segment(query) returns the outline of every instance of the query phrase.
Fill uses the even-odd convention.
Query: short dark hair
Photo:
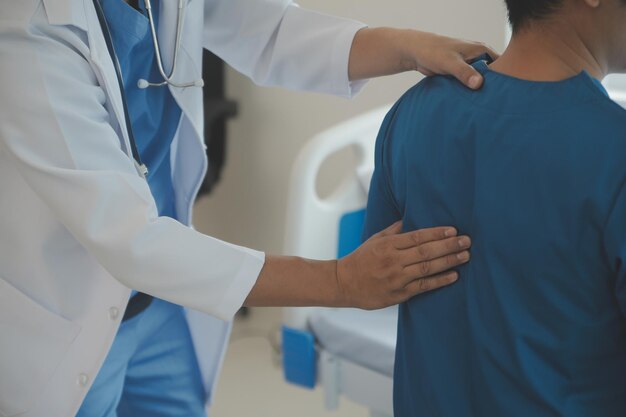
[[[505,0],[508,10],[508,16],[514,32],[515,32],[531,21],[543,19],[549,16],[563,5],[563,0]]]

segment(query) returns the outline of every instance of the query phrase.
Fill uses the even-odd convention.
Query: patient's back
[[[472,261],[460,269],[461,279],[450,287],[416,297],[401,306],[395,369],[394,400],[396,417],[533,417],[556,416],[579,417],[626,417],[626,264],[626,112],[609,100],[599,84],[585,73],[557,84],[527,82],[490,71],[484,61],[474,65],[486,76],[484,89],[474,93],[447,77],[428,78],[405,94],[387,116],[377,142],[377,165],[371,188],[365,231],[366,237],[401,218],[406,230],[450,224],[473,237]]]

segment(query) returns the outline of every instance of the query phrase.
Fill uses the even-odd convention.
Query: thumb
[[[460,62],[455,66],[451,72],[451,74],[468,87],[474,90],[476,90],[482,87],[484,80],[483,76],[472,66],[464,62]]]

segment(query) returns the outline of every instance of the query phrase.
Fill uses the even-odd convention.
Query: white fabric
[[[132,288],[213,316],[190,314],[192,333],[207,390],[212,391],[228,334],[229,324],[218,319],[229,320],[241,305],[256,280],[264,262],[265,254],[212,239],[189,228],[192,204],[207,167],[202,141],[203,119],[201,89],[197,88],[171,90],[183,112],[173,150],[176,207],[183,224],[158,216],[147,182],[136,172],[130,153],[118,83],[91,0],[2,0],[0,10],[0,417],[66,417],[74,415],[103,361],[115,335]],[[189,0],[176,80],[196,79],[200,76],[202,46],[208,46],[259,83],[348,96],[358,88],[347,81],[347,59],[353,35],[363,26],[359,23],[307,12],[284,0]],[[165,62],[171,62],[176,14],[175,2],[164,1],[159,32]]]
[[[374,311],[366,311],[354,309],[315,309],[310,318],[309,324],[318,341],[323,348],[340,357],[388,376],[393,375],[397,329],[397,307],[391,307],[386,309]]]

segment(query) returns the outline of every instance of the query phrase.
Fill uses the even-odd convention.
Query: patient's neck
[[[537,24],[521,30],[515,34],[506,50],[499,59],[490,66],[494,70],[518,78],[533,81],[560,81],[576,75],[585,70],[593,77],[601,80],[607,73],[606,65],[603,66],[601,57],[595,56],[591,48],[570,24],[546,24]]]

